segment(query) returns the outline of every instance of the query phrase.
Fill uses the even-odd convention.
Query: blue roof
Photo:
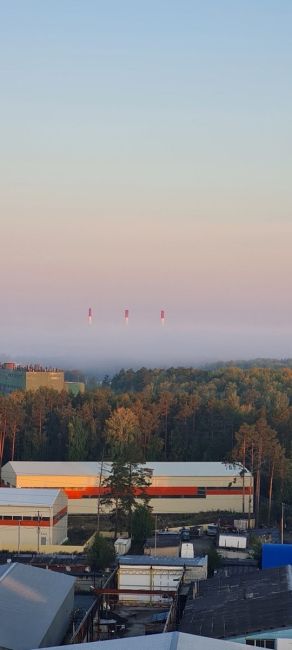
[[[207,556],[198,556],[194,558],[169,557],[165,556],[132,555],[119,556],[118,560],[120,565],[129,565],[160,566],[171,566],[175,567],[194,566],[207,566]]]
[[[262,569],[271,568],[276,568],[282,566],[292,565],[292,544],[262,544]]]

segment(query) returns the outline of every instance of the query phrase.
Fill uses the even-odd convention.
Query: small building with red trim
[[[58,545],[67,540],[67,522],[68,500],[66,495],[62,490],[52,489],[8,488],[0,488],[0,549],[4,549],[16,551],[26,550],[37,551],[46,545]]]
[[[220,462],[147,462],[144,467],[151,471],[151,481],[149,487],[145,490],[149,495],[154,514],[163,514],[178,513],[182,514],[215,511],[229,511],[237,513],[253,513],[253,479],[251,473],[238,464],[228,464]],[[104,494],[107,489],[103,484],[104,479],[110,475],[111,462],[62,462],[10,461],[2,469],[2,480],[5,485],[12,487],[59,488],[64,490],[68,498],[68,514],[96,514],[98,496]]]

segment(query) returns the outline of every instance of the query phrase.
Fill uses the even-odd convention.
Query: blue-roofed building
[[[275,568],[283,566],[292,565],[292,544],[262,544],[262,569]]]

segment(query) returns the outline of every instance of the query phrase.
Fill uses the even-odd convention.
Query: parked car
[[[207,535],[210,536],[216,536],[218,531],[218,526],[215,524],[209,524],[207,527]]]
[[[184,528],[182,528],[180,532],[181,540],[182,541],[189,541],[190,539],[190,529]]]
[[[203,535],[203,528],[200,526],[193,526],[189,528],[190,532],[190,536],[191,538],[200,537]]]

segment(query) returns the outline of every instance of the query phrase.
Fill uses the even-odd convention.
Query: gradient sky
[[[193,363],[204,360],[265,356],[292,357],[291,243],[292,81],[292,0],[203,0],[49,0],[0,0],[0,285],[1,291],[0,354],[21,358],[53,359],[71,365],[111,365]],[[89,329],[86,320],[89,305],[94,309],[94,325]],[[167,319],[163,331],[159,323],[159,309],[165,308]],[[130,325],[125,329],[122,317],[125,306],[130,310]]]

